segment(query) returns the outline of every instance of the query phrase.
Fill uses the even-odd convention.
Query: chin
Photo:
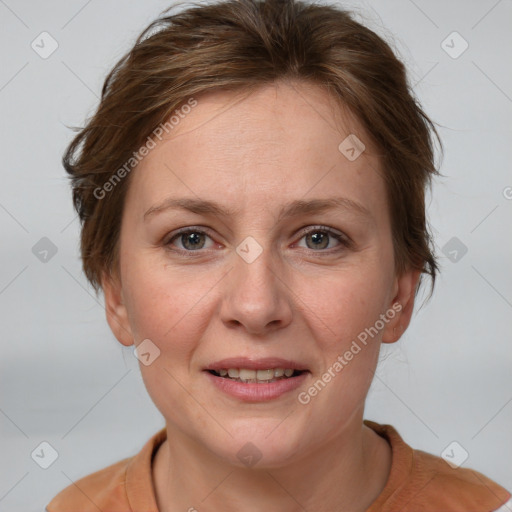
[[[237,466],[258,469],[275,468],[284,466],[292,462],[298,455],[297,448],[304,440],[304,434],[299,431],[296,422],[291,421],[286,426],[282,418],[268,417],[266,418],[254,418],[241,420],[235,423],[226,424],[225,428],[233,435],[226,434],[224,438],[226,445],[217,447],[216,452],[223,457],[228,459],[229,463]]]

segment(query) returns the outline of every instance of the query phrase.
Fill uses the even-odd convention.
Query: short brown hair
[[[299,0],[227,0],[205,6],[198,4],[172,16],[166,11],[143,31],[130,51],[120,59],[105,79],[99,108],[74,138],[63,157],[63,164],[72,181],[73,201],[81,221],[81,254],[86,277],[98,293],[103,275],[118,271],[118,247],[124,199],[130,181],[128,172],[121,173],[124,179],[112,184],[112,178],[133,156],[152,132],[191,97],[213,90],[250,90],[280,80],[303,80],[323,86],[354,113],[379,150],[383,166],[391,218],[396,271],[400,273],[410,266],[431,276],[433,288],[438,268],[434,253],[425,210],[425,192],[435,174],[433,134],[442,147],[437,131],[416,100],[408,83],[405,68],[386,42],[373,31],[357,22],[352,14],[335,6],[310,4]],[[103,200],[98,191],[108,190],[108,200]]]

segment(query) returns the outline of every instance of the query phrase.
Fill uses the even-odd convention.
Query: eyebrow
[[[277,222],[304,214],[322,213],[328,210],[337,209],[342,209],[350,211],[361,217],[370,218],[372,217],[368,209],[361,204],[348,198],[338,197],[307,200],[295,200],[285,206],[280,210]],[[205,200],[194,198],[167,198],[163,202],[148,209],[143,216],[145,222],[151,216],[170,209],[182,209],[187,210],[193,213],[205,215],[214,215],[220,217],[232,217],[238,214],[239,210],[227,208],[213,201]]]

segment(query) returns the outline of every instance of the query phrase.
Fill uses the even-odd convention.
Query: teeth
[[[238,377],[242,380],[246,380],[255,379],[256,377],[256,372],[255,370],[245,369],[241,369],[240,368]]]
[[[264,382],[266,383],[275,381],[276,379],[292,377],[294,369],[287,369],[281,368],[258,370],[238,368],[231,368],[229,369],[221,369],[216,372],[222,377],[226,377],[243,382],[248,382],[252,383],[257,382]]]
[[[257,380],[264,381],[266,381],[271,380],[274,376],[274,372],[271,368],[267,370],[259,370],[256,372],[256,376]]]

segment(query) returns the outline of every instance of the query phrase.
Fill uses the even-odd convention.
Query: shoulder
[[[57,494],[47,506],[47,512],[68,512],[72,510],[83,512],[96,512],[99,510],[121,510],[112,507],[125,506],[125,510],[129,510],[126,492],[126,471],[129,464],[133,457],[118,462],[98,471],[88,475],[74,482]]]
[[[405,442],[393,426],[380,424],[366,419],[365,424],[389,442],[392,452],[392,465],[386,486],[376,501],[367,512],[389,512],[399,510],[403,512],[504,512],[512,511],[506,505],[512,494],[500,485],[476,470],[464,467],[453,467],[443,458],[421,450],[414,449]],[[505,509],[499,509],[505,505]]]
[[[428,503],[430,510],[461,512],[473,511],[478,512],[492,512],[497,511],[511,498],[511,494],[503,487],[483,474],[471,468],[457,467],[452,467],[442,458],[420,450],[413,450],[413,477],[411,481],[411,491],[416,493],[416,499],[426,507]]]
[[[144,510],[145,512],[158,511],[155,498],[152,477],[152,464],[154,456],[159,447],[166,440],[166,429],[164,428],[151,437],[137,454],[122,460],[73,482],[53,498],[46,508],[46,512],[97,512],[101,510],[111,512],[124,512]]]

